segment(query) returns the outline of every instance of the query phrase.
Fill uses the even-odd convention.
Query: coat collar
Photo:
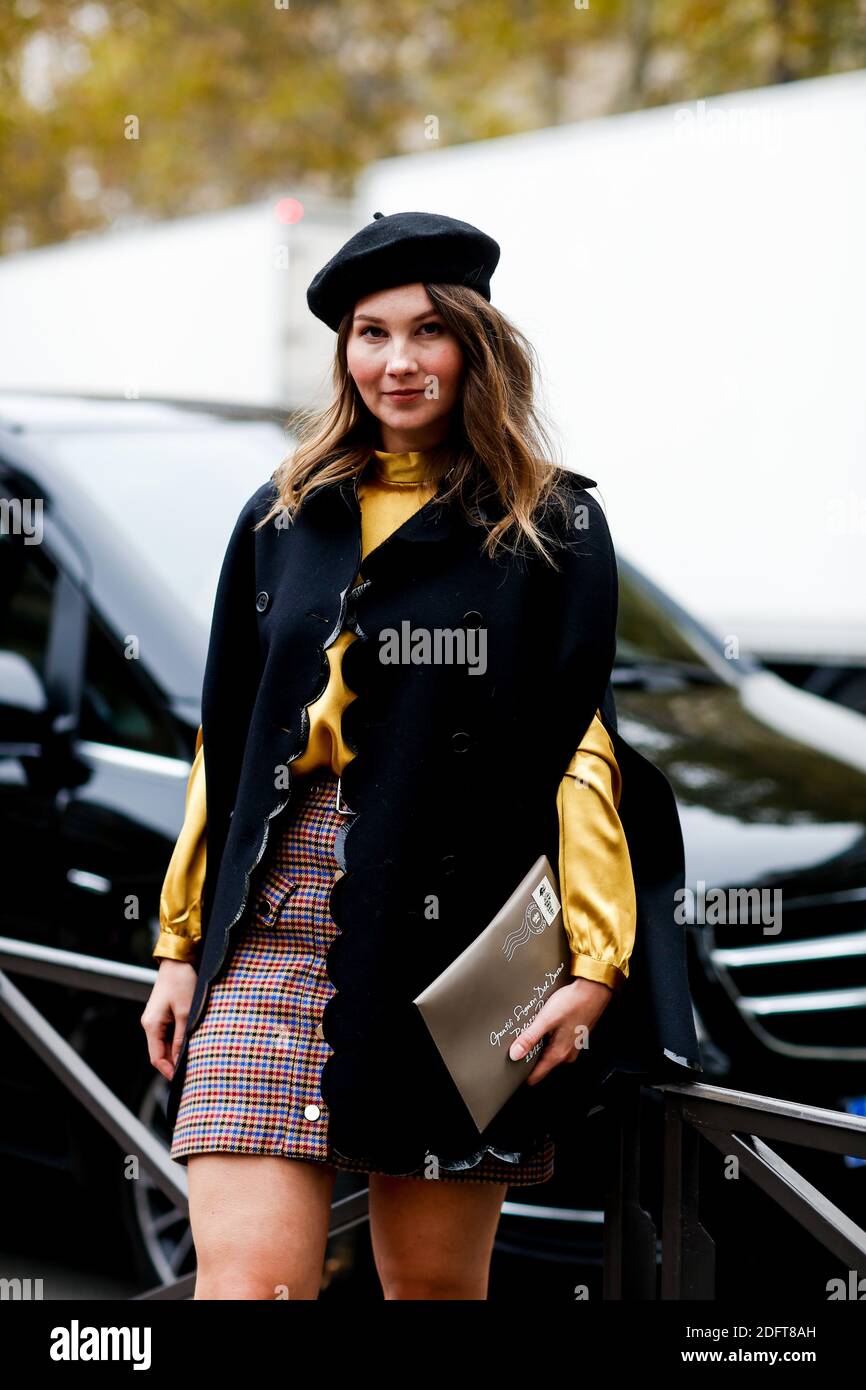
[[[458,513],[457,503],[453,500],[443,505],[439,500],[449,486],[447,476],[442,476],[434,495],[373,550],[360,564],[365,577],[370,577],[392,558],[396,558],[404,547],[422,544],[427,547],[454,537],[460,529],[467,529],[468,525]],[[335,528],[348,524],[360,535],[361,515],[357,487],[361,474],[338,483],[321,484],[308,494],[302,511],[309,509],[308,515],[316,526],[320,526],[332,534]],[[570,470],[570,475],[576,488],[596,487],[595,480]]]
[[[418,544],[429,546],[446,540],[454,535],[458,527],[457,509],[453,501],[443,505],[439,500],[448,487],[447,479],[442,477],[433,496],[372,551],[362,563],[364,575],[374,573],[384,561],[403,547]],[[306,510],[312,523],[330,533],[348,524],[360,538],[361,513],[357,490],[360,474],[336,484],[332,483],[318,486],[308,494],[300,513]]]

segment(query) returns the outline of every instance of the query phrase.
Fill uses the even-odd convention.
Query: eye
[[[434,336],[444,331],[444,326],[436,321],[431,321],[421,325],[420,330],[423,334],[423,330],[428,329],[434,329],[434,335],[424,335],[427,336]]]
[[[383,330],[376,325],[370,325],[364,326],[359,335],[363,337],[371,332],[382,332]]]

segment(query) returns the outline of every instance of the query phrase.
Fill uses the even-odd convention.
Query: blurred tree
[[[11,0],[0,11],[0,248],[8,253],[109,226],[227,206],[260,197],[316,189],[339,196],[350,193],[356,175],[371,159],[417,149],[441,147],[616,111],[706,96],[863,66],[866,61],[864,0],[657,0],[427,0],[271,0],[254,8],[242,0],[160,0],[145,7],[133,0],[92,0],[61,6],[37,0]]]

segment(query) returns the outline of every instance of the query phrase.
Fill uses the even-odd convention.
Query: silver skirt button
[[[321,1113],[318,1105],[314,1104],[309,1104],[305,1107],[304,1114],[305,1118],[312,1121],[318,1119]]]

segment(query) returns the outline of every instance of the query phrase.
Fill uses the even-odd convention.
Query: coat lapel
[[[432,498],[409,517],[358,563],[363,581],[379,578],[392,569],[397,573],[411,573],[415,562],[438,555],[440,544],[454,537],[461,525],[454,502],[442,504],[440,500],[446,489],[446,480],[442,478]],[[348,524],[353,535],[357,537],[360,557],[361,511],[356,489],[358,477],[320,486],[309,494],[299,516],[300,522],[305,512],[310,523],[330,540]]]
[[[406,548],[420,543],[426,545],[451,539],[461,530],[469,530],[468,525],[460,515],[458,505],[453,500],[443,505],[439,502],[447,488],[447,480],[444,476],[440,481],[434,496],[369,553],[361,563],[363,579],[375,578],[392,562],[401,564]],[[359,475],[336,484],[320,485],[308,495],[305,505],[315,523],[332,526],[336,520],[345,521],[345,511],[339,506],[342,500],[360,536],[361,515],[357,489]],[[595,480],[583,474],[573,474],[579,485],[586,488],[596,486]],[[496,516],[502,515],[497,508]]]

